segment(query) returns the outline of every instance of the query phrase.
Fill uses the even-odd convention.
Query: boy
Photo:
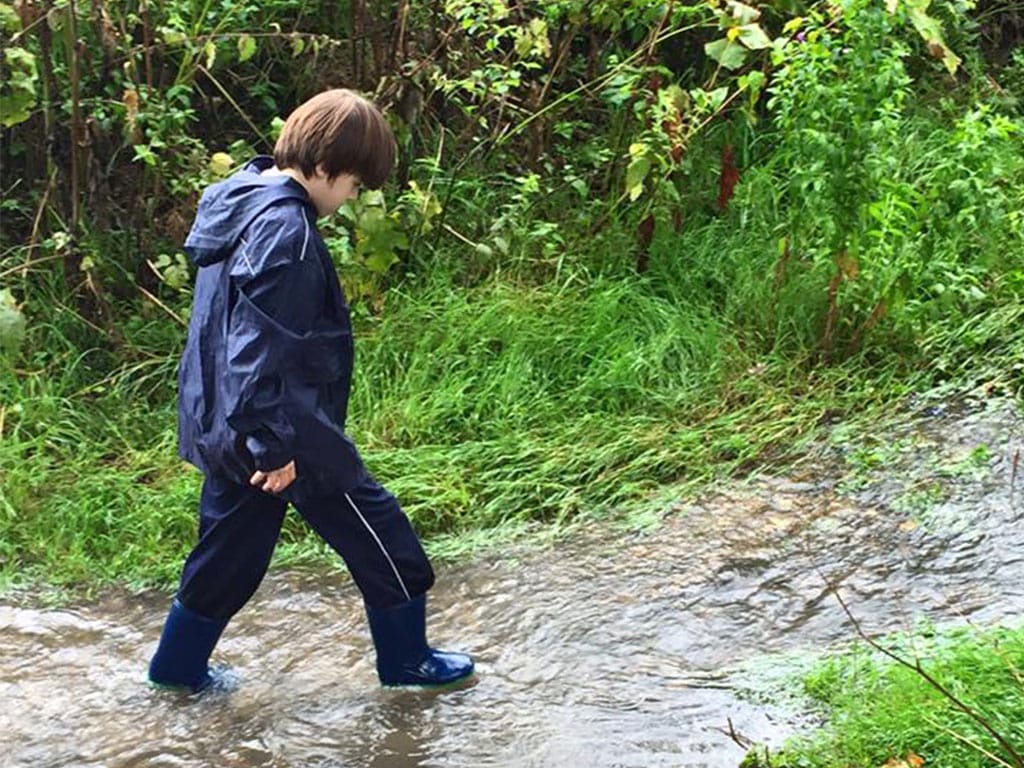
[[[379,189],[391,171],[396,147],[389,126],[373,104],[350,91],[336,88],[313,97],[289,115],[271,157],[257,157],[233,176],[206,189],[184,249],[199,266],[188,338],[179,369],[179,454],[205,472],[199,508],[199,540],[187,560],[148,675],[152,686],[197,692],[216,682],[207,661],[228,620],[250,599],[267,569],[289,501],[345,561],[364,599],[381,683],[387,686],[438,686],[469,679],[475,669],[470,656],[433,650],[425,639],[425,594],[435,581],[432,569],[412,527],[394,497],[372,479],[344,430],[353,362],[353,345],[347,305],[326,247],[315,227],[316,218],[331,215],[363,185]]]

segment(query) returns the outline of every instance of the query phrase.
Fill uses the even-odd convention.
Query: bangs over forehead
[[[370,101],[347,89],[333,89],[321,93],[305,102],[290,114],[274,147],[274,160],[277,167],[298,169],[309,178],[316,174],[318,166],[322,166],[329,181],[344,173],[355,175],[367,188],[376,189],[382,186],[391,172],[395,155],[395,142],[389,125],[377,107]]]

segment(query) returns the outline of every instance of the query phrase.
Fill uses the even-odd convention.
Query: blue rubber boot
[[[411,686],[430,687],[450,686],[470,679],[474,671],[474,663],[471,657],[465,654],[440,651],[430,648],[426,640],[425,625],[426,595],[421,595],[397,606],[385,609],[366,608],[370,629],[376,650],[378,675],[382,685],[389,687]]]
[[[209,657],[228,622],[204,617],[185,608],[178,600],[174,599],[165,623],[158,646],[149,666],[149,681],[152,688],[189,693],[197,693],[211,687],[217,680],[218,674],[211,671],[208,666]]]

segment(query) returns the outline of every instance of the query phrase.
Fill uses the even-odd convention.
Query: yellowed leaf
[[[913,751],[908,751],[907,755],[903,759],[896,757],[892,758],[883,764],[880,768],[921,768],[926,761]]]
[[[843,250],[836,258],[838,267],[845,278],[849,280],[857,279],[859,273],[859,264],[856,258],[847,251]]]

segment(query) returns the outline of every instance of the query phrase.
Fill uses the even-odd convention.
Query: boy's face
[[[314,183],[309,191],[312,199],[321,217],[333,215],[344,203],[357,197],[360,191],[361,181],[356,176],[349,174],[341,174],[329,182],[321,170],[313,179]]]

